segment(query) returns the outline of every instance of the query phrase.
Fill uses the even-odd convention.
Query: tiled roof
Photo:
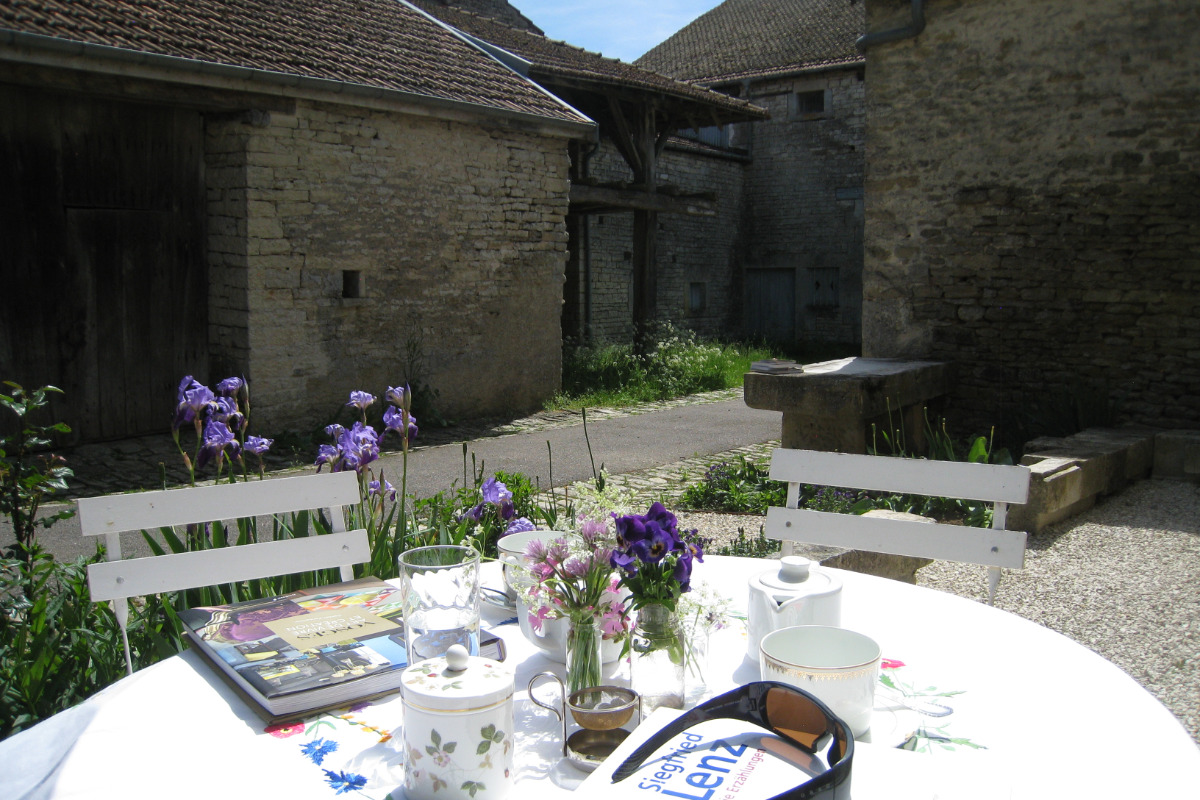
[[[574,85],[609,86],[665,95],[676,100],[689,101],[747,119],[766,118],[764,110],[745,101],[700,87],[633,65],[528,31],[515,29],[490,18],[443,5],[437,0],[416,0],[418,4],[443,21],[471,35],[517,55],[530,63],[529,76],[553,90],[554,85],[570,84]]]
[[[5,0],[0,6],[0,49],[5,29],[132,51],[382,89],[574,123],[587,120],[412,7],[396,0]]]
[[[866,32],[864,0],[726,0],[636,60],[637,65],[685,80],[708,84],[811,68],[862,63],[864,59],[855,46],[856,40]]]

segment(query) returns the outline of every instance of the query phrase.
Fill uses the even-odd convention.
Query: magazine
[[[397,690],[407,658],[402,621],[401,593],[396,587],[374,578],[364,579],[294,592],[287,595],[215,607],[192,608],[179,614],[191,644],[225,677],[266,721],[276,723]]]

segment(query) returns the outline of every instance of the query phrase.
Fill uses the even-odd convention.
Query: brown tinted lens
[[[768,724],[773,728],[791,737],[796,741],[810,748],[814,747],[818,739],[827,731],[827,721],[825,715],[810,699],[799,693],[772,686],[768,691],[766,698],[766,708]]]

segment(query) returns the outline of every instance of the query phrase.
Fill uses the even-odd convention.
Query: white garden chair
[[[988,602],[993,605],[1002,568],[1023,568],[1027,533],[1005,530],[1008,503],[1026,503],[1030,478],[1029,467],[993,465],[788,449],[774,450],[769,474],[771,478],[789,483],[785,508],[768,508],[764,535],[783,542],[784,556],[792,553],[793,541],[883,553],[988,565]],[[992,527],[987,529],[939,523],[912,515],[908,519],[885,515],[859,515],[824,512],[797,508],[801,484],[992,502]]]
[[[351,471],[237,483],[78,499],[78,515],[83,535],[105,537],[108,560],[88,566],[90,595],[94,602],[111,601],[122,633],[128,675],[133,671],[127,630],[128,598],[327,568],[338,567],[343,581],[353,580],[353,565],[370,560],[370,547],[365,529],[347,530],[342,506],[359,502],[358,477]],[[243,518],[261,517],[315,509],[327,509],[332,533],[183,553],[122,560],[120,533]]]

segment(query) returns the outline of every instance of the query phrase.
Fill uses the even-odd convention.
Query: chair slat
[[[937,461],[778,448],[773,453],[769,476],[776,480],[828,486],[993,502],[1022,503],[1027,502],[1030,471],[1028,467]]]
[[[369,561],[371,554],[366,530],[359,529],[347,532],[134,559],[94,563],[88,566],[90,592],[93,602],[153,594],[355,564]]]
[[[225,519],[253,517],[321,508],[337,508],[359,502],[359,492],[356,473],[348,472],[310,475],[249,482],[78,499],[78,515],[82,532],[90,536],[127,531],[145,530]]]
[[[855,549],[881,553],[937,559],[1010,568],[1023,568],[1026,532],[979,528],[814,511],[807,509],[790,509],[773,507],[768,509],[764,531],[768,538]]]

